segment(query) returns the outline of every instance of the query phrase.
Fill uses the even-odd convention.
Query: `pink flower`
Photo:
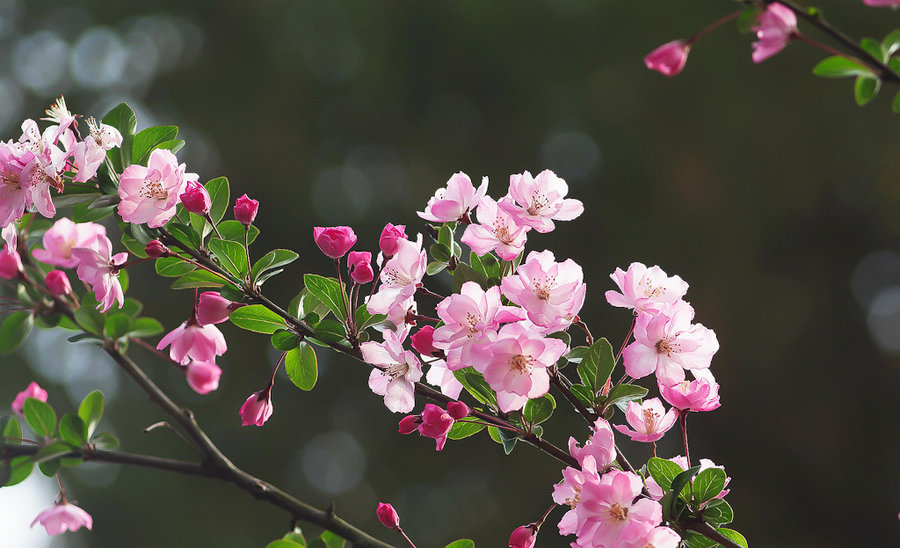
[[[440,223],[452,222],[467,218],[470,211],[474,209],[487,191],[488,183],[487,177],[483,178],[482,183],[476,190],[471,180],[466,174],[460,172],[453,175],[448,181],[446,187],[438,189],[433,197],[429,199],[424,212],[417,212],[418,216],[428,221]]]
[[[687,60],[691,45],[686,40],[676,40],[664,44],[655,49],[646,56],[645,55],[644,61],[647,68],[659,72],[665,76],[672,77],[680,73],[683,69]]]
[[[553,365],[567,349],[566,343],[558,339],[544,337],[518,323],[504,325],[490,342],[473,345],[471,352],[474,360],[473,367],[484,375],[485,381],[497,392],[498,404],[503,413],[521,409],[528,399],[540,398],[549,391],[549,375],[546,369]]]
[[[84,140],[75,144],[73,148],[73,159],[78,172],[73,181],[78,182],[85,182],[95,175],[99,167],[105,159],[109,150],[120,147],[123,139],[121,134],[116,128],[102,123],[98,124],[94,118],[88,118],[87,123],[90,133]]]
[[[186,164],[179,164],[175,155],[170,151],[163,149],[156,149],[151,152],[147,167],[134,164],[126,168],[121,175],[118,193],[122,201],[118,204],[118,212],[125,222],[136,224],[147,223],[150,228],[156,228],[165,225],[175,214],[180,194],[184,191],[186,183],[198,180],[198,174],[186,173]]]
[[[720,406],[719,393],[719,386],[713,379],[699,378],[692,381],[685,380],[671,384],[659,383],[659,389],[662,396],[669,404],[678,409],[699,412],[712,411]]]
[[[499,329],[501,323],[514,322],[524,319],[524,314],[521,308],[502,305],[500,287],[494,286],[485,291],[477,282],[466,282],[462,285],[459,293],[450,295],[438,304],[436,310],[439,317],[445,324],[434,331],[433,342],[435,347],[445,351],[447,355],[447,366],[452,370],[457,370],[472,364],[471,350],[474,345],[484,341],[487,335]]]
[[[895,8],[900,7],[900,0],[863,0],[864,4],[871,7],[890,7]]]
[[[65,272],[58,270],[49,271],[45,278],[45,285],[53,295],[59,296],[63,296],[71,294],[72,290],[71,284]]]
[[[83,526],[89,530],[92,530],[92,517],[85,511],[79,507],[68,502],[64,502],[53,506],[39,513],[31,524],[32,529],[36,523],[40,523],[45,529],[48,535],[54,536],[67,531],[76,531]]]
[[[584,484],[588,482],[599,482],[600,479],[594,458],[588,454],[581,463],[582,469],[568,467],[563,470],[563,482],[554,486],[552,497],[556,504],[569,506],[570,510],[563,516],[558,525],[560,534],[564,536],[575,533],[578,525],[578,515],[577,508],[581,501],[581,494]]]
[[[426,376],[426,380],[429,384],[439,387],[442,394],[455,399],[459,397],[463,387],[452,371],[448,368],[445,360],[437,359],[431,362],[429,370]]]
[[[427,259],[420,237],[414,242],[407,240],[397,240],[397,253],[386,262],[381,271],[380,276],[381,284],[376,293],[367,301],[367,309],[370,314],[388,314],[389,310],[396,304],[404,303],[413,297],[425,274]]]
[[[171,255],[171,251],[168,247],[163,244],[158,240],[154,239],[149,241],[145,247],[145,252],[149,257],[153,258],[168,257]]]
[[[534,177],[527,171],[521,174],[511,175],[508,195],[499,201],[499,207],[511,215],[518,226],[528,226],[541,233],[551,232],[555,227],[553,220],[566,221],[576,219],[583,211],[583,204],[578,200],[565,198],[568,192],[568,187],[565,181],[549,170],[545,170]]]
[[[768,5],[765,11],[760,14],[754,27],[758,41],[753,43],[753,49],[752,58],[755,63],[759,63],[780,52],[793,37],[797,30],[797,19],[792,10],[782,4],[775,2]]]
[[[344,226],[339,226],[335,227],[314,227],[313,231],[316,244],[325,255],[331,258],[336,259],[343,257],[357,241],[357,237],[351,227]]]
[[[512,533],[509,540],[509,548],[532,548],[535,546],[536,538],[536,528],[533,524],[531,525],[521,526],[515,529]]]
[[[396,511],[390,504],[379,502],[376,510],[376,514],[381,524],[390,529],[398,528],[399,524],[399,517]]]
[[[405,225],[394,225],[390,223],[387,223],[382,231],[379,240],[379,247],[385,258],[391,258],[397,251],[397,242],[401,239],[408,239],[405,230]]]
[[[8,245],[7,244],[1,252],[0,250],[0,278],[8,279],[9,280],[18,278],[23,271],[23,265],[20,257],[17,251]]]
[[[435,329],[433,326],[428,325],[422,327],[414,334],[410,336],[410,340],[412,348],[421,354],[430,356],[435,355],[439,352],[433,345],[433,336]]]
[[[222,370],[213,362],[193,360],[188,364],[184,370],[187,382],[194,391],[200,394],[206,394],[217,389]]]
[[[242,426],[255,425],[260,427],[270,418],[273,413],[273,407],[270,388],[256,392],[246,399],[239,412],[242,420]]]
[[[662,522],[662,508],[658,502],[645,498],[640,498],[635,502],[643,487],[643,483],[637,474],[615,470],[611,470],[603,475],[598,482],[585,482],[581,492],[581,501],[576,512],[578,520],[576,531],[578,544],[585,546],[627,546],[645,536]]]
[[[384,396],[386,407],[393,412],[408,413],[414,408],[414,383],[419,381],[423,375],[420,364],[414,353],[403,348],[403,343],[408,333],[408,329],[402,329],[398,332],[384,331],[384,343],[368,342],[362,343],[361,348],[363,359],[374,367],[369,378],[369,387],[376,394]]]
[[[568,448],[570,453],[584,468],[587,457],[591,458],[597,470],[602,471],[609,467],[615,460],[617,455],[615,444],[614,434],[608,422],[599,417],[594,423],[591,434],[582,447],[578,446],[574,437],[569,437]]]
[[[713,354],[720,348],[715,333],[701,324],[691,324],[695,312],[689,304],[683,301],[663,306],[658,313],[640,313],[636,320],[634,331],[634,341],[624,350],[623,359],[626,373],[636,379],[644,377],[655,372],[660,383],[673,384],[685,379],[684,369],[691,369],[697,377],[697,370],[709,368]]]
[[[371,252],[350,252],[348,255],[348,267],[351,279],[358,284],[363,284],[371,282],[374,278],[374,272],[371,265]]]
[[[18,393],[11,406],[13,411],[16,415],[23,416],[23,411],[26,398],[34,398],[43,402],[46,402],[48,398],[48,393],[35,382],[33,380],[23,391]]]
[[[235,219],[246,226],[252,224],[255,219],[258,212],[259,203],[257,200],[251,199],[245,193],[241,197],[237,198],[233,210]]]
[[[236,303],[222,297],[218,292],[212,291],[207,291],[200,294],[198,301],[197,312],[197,320],[200,325],[218,324],[227,320],[231,312],[244,304]]]
[[[224,354],[227,349],[227,344],[221,331],[214,325],[201,325],[192,319],[183,323],[163,337],[157,345],[157,349],[161,350],[170,345],[170,358],[184,366],[191,360],[214,363],[216,356]]]
[[[54,223],[52,227],[45,232],[42,238],[43,249],[34,249],[33,254],[34,258],[41,262],[66,268],[73,268],[77,266],[78,260],[72,253],[73,248],[86,248],[99,251],[97,244],[99,238],[106,237],[106,230],[104,226],[90,222],[76,224],[68,218],[62,217]]]
[[[13,223],[3,228],[0,232],[0,237],[6,244],[9,248],[13,249],[17,249],[18,234],[16,225]]]
[[[180,198],[181,202],[188,211],[203,216],[209,213],[211,206],[211,198],[206,188],[197,181],[188,181],[183,192],[181,193]]]
[[[495,250],[500,258],[508,261],[512,261],[523,252],[526,241],[526,234],[530,227],[526,226],[519,226],[511,215],[498,207],[497,203],[489,196],[484,196],[479,203],[476,216],[480,224],[470,224],[466,229],[461,239],[462,243],[468,245],[476,255],[482,256]]]
[[[630,430],[626,425],[614,425],[616,430],[631,437],[632,441],[645,442],[654,442],[662,438],[667,431],[673,427],[676,418],[675,408],[670,408],[667,413],[658,398],[651,398],[640,403],[632,401],[628,403],[625,415],[628,423],[634,430]]]
[[[466,417],[471,413],[471,409],[463,402],[459,401],[452,401],[447,403],[447,410],[451,417],[455,420],[460,420]]]
[[[650,530],[636,541],[628,544],[626,548],[678,548],[681,544],[681,539],[680,535],[670,528],[663,526],[659,526]]]
[[[408,415],[399,421],[398,429],[399,434],[407,435],[414,432],[418,429],[418,425],[421,421],[421,415]]]
[[[72,255],[78,261],[77,270],[77,276],[83,282],[90,285],[98,302],[98,310],[105,312],[111,308],[114,302],[118,302],[118,308],[122,307],[124,303],[124,294],[118,278],[120,267],[127,261],[128,253],[124,252],[112,255],[112,243],[106,236],[98,234],[91,247],[77,247],[72,249]]]
[[[620,293],[613,290],[607,291],[605,295],[607,302],[613,306],[634,309],[639,311],[658,310],[660,304],[669,304],[680,300],[687,291],[689,285],[678,276],[668,277],[660,267],[656,266],[649,268],[638,262],[633,262],[628,268],[627,272],[618,268],[609,276],[618,286]]]
[[[446,443],[447,436],[455,421],[448,412],[437,405],[428,403],[421,414],[421,422],[418,426],[419,433],[423,436],[435,439],[436,445],[436,451],[441,451]]]
[[[562,330],[569,326],[582,307],[585,298],[586,286],[583,282],[583,273],[581,267],[571,259],[557,264],[553,252],[546,250],[541,252],[531,251],[525,263],[519,266],[515,275],[508,276],[503,279],[500,286],[504,295],[514,303],[520,305],[527,311],[528,317],[533,323],[544,328],[546,333]]]
[[[31,204],[30,181],[25,181],[22,176],[24,169],[33,159],[33,154],[25,151],[15,144],[0,142],[0,226],[5,227],[23,216],[25,209]]]
[[[22,124],[23,133],[15,147],[15,152],[24,166],[19,175],[18,184],[28,190],[27,205],[33,205],[41,215],[50,218],[55,216],[56,210],[51,197],[51,188],[61,191],[66,183],[63,177],[70,154],[58,148],[61,134],[66,138],[62,139],[69,143],[74,142],[74,135],[63,126],[47,126],[42,136],[36,123],[29,119]]]

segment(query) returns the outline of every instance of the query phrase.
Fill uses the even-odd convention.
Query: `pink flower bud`
[[[145,247],[145,252],[149,257],[154,258],[167,257],[172,254],[169,248],[163,244],[158,240],[154,239],[154,240],[149,241]]]
[[[371,265],[371,252],[350,252],[348,255],[348,268],[350,272],[351,279],[358,284],[363,284],[371,282],[374,278],[374,272]]]
[[[53,536],[60,534],[67,531],[76,531],[83,526],[89,530],[92,530],[92,517],[85,511],[79,507],[70,503],[64,502],[65,503],[55,505],[39,513],[31,524],[31,527],[39,523],[44,527],[48,535]]]
[[[680,73],[685,66],[690,49],[690,44],[683,40],[675,40],[662,45],[651,52],[643,59],[648,69],[655,70],[666,76],[672,77]]]
[[[536,536],[536,531],[532,525],[528,525],[526,526],[521,526],[514,530],[509,539],[509,548],[532,548],[535,546]]]
[[[346,226],[339,226],[335,227],[314,227],[314,240],[322,252],[327,256],[331,258],[336,259],[343,257],[356,242],[357,237],[351,228]]]
[[[221,296],[218,292],[212,291],[207,291],[199,295],[197,310],[197,319],[200,325],[218,324],[227,320],[231,312],[244,304],[242,303],[235,303]]]
[[[399,517],[396,511],[390,504],[379,502],[376,510],[376,514],[380,522],[386,527],[390,529],[398,528],[399,524]]]
[[[45,278],[45,284],[52,294],[58,296],[62,296],[70,294],[72,290],[70,282],[65,272],[58,270],[53,270],[48,273]]]
[[[17,251],[6,246],[0,253],[0,278],[9,279],[14,279],[18,278],[23,270],[23,266],[19,255]]]
[[[421,424],[417,427],[421,435],[435,439],[436,443],[436,450],[441,451],[447,439],[447,435],[452,427],[454,420],[447,411],[434,404],[426,404],[421,416]]]
[[[687,410],[697,412],[712,411],[720,406],[719,385],[713,380],[702,378],[692,381],[683,381],[668,385],[658,382],[660,393],[667,402],[674,407],[683,411]]]
[[[863,0],[864,4],[871,7],[891,7],[896,8],[900,7],[900,0]]]
[[[408,239],[405,230],[405,225],[394,225],[389,223],[384,227],[379,240],[379,246],[386,259],[389,258],[396,254],[397,248],[397,241],[401,239]]]
[[[18,393],[12,404],[12,409],[14,413],[20,416],[23,416],[24,403],[27,398],[34,398],[46,403],[49,394],[35,382],[31,382],[24,391]]]
[[[214,363],[194,360],[189,363],[185,369],[186,380],[191,388],[196,392],[200,394],[206,394],[217,389],[222,370]]]
[[[410,434],[416,431],[421,420],[420,415],[410,415],[403,418],[399,423],[398,432],[405,435]]]
[[[189,212],[203,216],[209,213],[211,206],[211,199],[207,190],[197,181],[189,181],[186,186],[184,191],[180,196],[181,202]]]
[[[244,193],[241,197],[237,198],[234,208],[234,218],[244,225],[248,225],[252,224],[256,217],[258,211],[259,201],[251,199]]]
[[[430,356],[439,351],[433,346],[433,336],[435,329],[433,326],[427,325],[419,329],[415,334],[410,337],[412,347],[421,354]]]
[[[251,395],[245,402],[240,409],[239,413],[241,417],[243,426],[253,425],[262,426],[271,416],[273,412],[273,408],[270,390],[262,390]]]
[[[471,410],[466,404],[460,401],[455,401],[447,403],[447,410],[450,416],[455,420],[459,420],[466,417],[470,414]]]

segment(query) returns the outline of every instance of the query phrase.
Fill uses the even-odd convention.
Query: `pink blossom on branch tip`
[[[683,411],[704,412],[711,411],[720,407],[719,386],[711,376],[707,378],[699,378],[692,381],[685,380],[671,384],[659,383],[660,394],[672,406]]]
[[[488,178],[484,177],[480,186],[476,189],[471,180],[465,173],[460,172],[453,175],[448,181],[445,187],[438,189],[432,198],[430,198],[424,211],[417,212],[418,216],[428,221],[437,223],[454,222],[460,220],[467,220],[468,215],[478,204],[481,199],[486,193],[488,185]]]
[[[52,294],[56,296],[64,296],[72,293],[72,286],[66,273],[60,270],[53,270],[48,272],[45,278],[45,285]]]
[[[244,194],[236,199],[233,209],[233,213],[236,220],[242,224],[247,226],[253,223],[257,215],[259,206],[259,202],[248,197],[247,194]]]
[[[200,325],[218,324],[227,320],[231,312],[244,305],[240,303],[233,302],[221,296],[221,294],[215,291],[205,291],[199,295],[197,306],[197,320]]]
[[[16,415],[23,416],[25,400],[29,398],[34,398],[43,402],[46,402],[48,398],[48,393],[35,382],[33,380],[25,389],[17,394],[11,406],[13,411]]]
[[[610,290],[605,293],[606,300],[611,306],[634,309],[640,311],[655,311],[663,304],[671,304],[681,299],[686,293],[689,286],[677,275],[669,277],[659,266],[647,267],[639,262],[634,262],[629,265],[627,272],[618,267],[609,277],[617,284],[619,291]]]
[[[351,279],[358,284],[365,284],[371,282],[374,278],[374,272],[371,264],[372,256],[370,252],[359,252],[351,251],[348,255],[347,261]]]
[[[121,267],[127,261],[128,253],[124,252],[112,255],[112,242],[104,235],[98,235],[94,241],[93,247],[79,247],[72,249],[72,255],[78,262],[76,272],[79,279],[90,286],[98,303],[97,309],[103,312],[109,310],[116,301],[120,309],[124,304],[124,294],[118,275]]]
[[[62,217],[54,223],[52,227],[46,231],[42,237],[43,249],[38,248],[33,251],[34,258],[41,262],[66,268],[73,268],[77,266],[79,260],[72,255],[73,248],[85,248],[98,250],[97,243],[98,239],[106,236],[106,228],[99,224],[90,222],[80,223],[75,223],[66,217]]]
[[[321,251],[327,256],[331,258],[336,259],[343,257],[353,246],[357,241],[357,237],[351,227],[344,226],[338,226],[334,227],[313,227],[313,233],[315,242]]]
[[[479,224],[472,224],[468,225],[460,241],[469,246],[476,255],[482,256],[494,250],[500,258],[507,261],[512,261],[523,252],[526,242],[526,234],[530,227],[518,225],[512,216],[504,210],[499,208],[497,203],[489,196],[485,196],[480,199],[476,215]]]
[[[38,522],[44,527],[48,535],[54,536],[69,531],[76,531],[83,526],[90,531],[92,528],[92,517],[85,511],[81,508],[68,502],[64,502],[53,506],[39,513],[31,524],[32,529]]]
[[[551,170],[545,170],[534,177],[527,171],[520,174],[511,175],[508,195],[499,201],[498,206],[512,216],[518,226],[528,226],[541,233],[551,232],[555,227],[554,220],[563,221],[573,220],[582,214],[584,210],[582,202],[578,200],[565,198],[568,193],[568,184]]]
[[[211,206],[211,198],[207,190],[197,181],[188,181],[183,192],[180,195],[180,200],[187,211],[203,216],[209,213]]]
[[[774,2],[769,4],[763,12],[758,15],[756,24],[753,28],[758,39],[753,45],[752,59],[755,63],[759,63],[775,55],[785,48],[787,44],[794,36],[797,30],[797,18],[793,11],[782,3]]]
[[[215,363],[211,362],[192,360],[184,369],[186,379],[190,387],[199,394],[206,394],[217,389],[222,371]]]
[[[396,253],[398,240],[404,240],[408,239],[405,230],[405,225],[394,225],[388,222],[383,229],[379,239],[379,247],[385,258],[390,258]]]
[[[536,540],[537,531],[535,525],[524,525],[515,529],[511,534],[509,540],[509,548],[534,548]]]
[[[640,403],[633,401],[628,403],[625,414],[628,424],[633,430],[624,425],[614,425],[615,429],[624,434],[628,435],[633,441],[650,443],[655,442],[662,438],[667,431],[673,427],[677,418],[675,409],[671,408],[666,412],[662,404],[658,398],[651,398]]]
[[[21,258],[16,250],[8,245],[5,245],[2,251],[0,251],[0,278],[10,280],[18,278],[23,271],[24,273],[24,267]]]
[[[525,262],[519,266],[515,274],[503,278],[500,286],[504,296],[527,311],[528,319],[548,333],[566,329],[574,320],[583,305],[586,293],[586,285],[583,281],[583,272],[581,267],[571,259],[556,263],[554,254],[549,249],[541,252],[533,251],[529,253]]]
[[[274,411],[271,395],[271,390],[267,389],[252,393],[240,408],[239,412],[242,422],[242,426],[246,426],[250,425],[261,426],[270,418]]]
[[[390,529],[393,529],[399,526],[399,516],[394,508],[388,503],[379,502],[376,511],[377,516],[382,525]]]
[[[423,375],[419,361],[413,352],[403,348],[403,343],[408,333],[408,329],[401,329],[396,332],[388,330],[383,332],[384,340],[381,344],[371,341],[362,343],[360,348],[364,361],[374,366],[369,378],[369,387],[375,394],[383,396],[386,407],[391,411],[397,413],[408,413],[413,409],[415,401],[414,396],[414,383],[419,381]]]
[[[179,164],[175,155],[170,151],[163,149],[155,149],[151,154],[146,167],[134,164],[126,168],[121,175],[118,193],[121,200],[118,207],[118,212],[124,221],[134,224],[146,223],[151,229],[163,226],[175,215],[180,196],[188,182],[199,180],[197,174],[187,173],[185,164]]]
[[[644,62],[647,68],[658,72],[666,76],[671,77],[675,76],[682,72],[687,60],[691,45],[687,40],[675,40],[662,45],[652,51],[644,57]]]
[[[170,346],[170,356],[174,361],[186,366],[191,359],[203,362],[214,362],[216,357],[225,353],[227,349],[227,343],[221,331],[214,325],[202,325],[192,320],[185,322],[164,336],[157,345],[158,351]]]

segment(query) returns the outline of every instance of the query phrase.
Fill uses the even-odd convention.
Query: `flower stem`
[[[679,410],[678,413],[679,423],[681,427],[683,436],[683,442],[685,454],[685,458],[687,463],[688,470],[691,466],[690,462],[691,462],[689,450],[689,446],[687,432],[687,416],[690,410]]]
[[[737,11],[725,16],[714,22],[698,32],[686,41],[686,45],[691,45],[711,32],[730,21],[740,16],[743,10],[739,10]]]

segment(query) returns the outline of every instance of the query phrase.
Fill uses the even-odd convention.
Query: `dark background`
[[[275,246],[299,250],[302,259],[266,286],[267,294],[284,304],[298,291],[302,272],[328,273],[328,261],[313,247],[312,226],[350,224],[361,237],[357,249],[376,250],[378,233],[386,221],[422,230],[415,213],[455,170],[491,178],[490,195],[503,196],[509,174],[553,168],[587,207],[584,216],[530,240],[530,249],[548,248],[583,265],[589,289],[583,318],[618,347],[631,318],[602,299],[613,268],[638,260],[684,277],[699,321],[715,330],[722,346],[711,367],[721,384],[722,408],[691,419],[692,454],[726,465],[737,528],[756,546],[896,546],[898,542],[897,396],[900,341],[900,156],[888,91],[865,109],[853,104],[851,82],[817,80],[809,70],[822,55],[799,43],[759,66],[750,61],[750,39],[727,26],[696,45],[684,73],[671,80],[643,68],[642,56],[663,42],[690,35],[735,6],[727,2],[495,1],[414,2],[244,1],[0,1],[0,125],[4,138],[18,138],[21,119],[35,117],[61,92],[74,112],[99,115],[124,99],[138,110],[139,125],[178,124],[189,144],[179,155],[203,180],[228,175],[235,195],[246,192],[261,202],[256,256]],[[367,388],[365,368],[321,351],[318,390],[305,394],[280,377],[274,393],[275,414],[263,428],[240,428],[237,410],[248,394],[263,387],[276,357],[267,339],[223,325],[229,343],[220,390],[204,398],[192,393],[176,372],[148,354],[136,354],[154,379],[197,412],[200,422],[236,463],[321,507],[334,500],[341,516],[399,544],[374,518],[377,500],[392,501],[418,546],[442,546],[455,538],[470,537],[480,546],[502,546],[512,528],[537,519],[549,505],[552,485],[561,478],[559,464],[525,446],[508,458],[485,436],[452,443],[436,455],[431,440],[395,435],[397,420]],[[52,547],[181,546],[260,547],[287,531],[287,516],[224,484],[142,470],[84,467],[63,478],[95,520],[95,530],[55,538]],[[46,387],[60,413],[98,386],[108,394],[106,427],[120,435],[125,450],[185,458],[193,455],[170,431],[140,432],[162,414],[92,347],[66,345],[60,336],[43,332],[0,368],[0,400],[8,401],[34,377]],[[173,293],[145,267],[132,269],[132,294],[170,329],[187,317],[191,296]],[[900,13],[831,0],[819,3],[850,35],[880,37],[900,24]],[[546,429],[548,439],[563,445],[569,432],[583,440],[587,430],[563,405]],[[568,546],[556,533],[557,510],[540,537],[539,546]],[[664,456],[681,452],[674,435],[660,444]],[[632,462],[646,459],[646,446],[626,446]]]

